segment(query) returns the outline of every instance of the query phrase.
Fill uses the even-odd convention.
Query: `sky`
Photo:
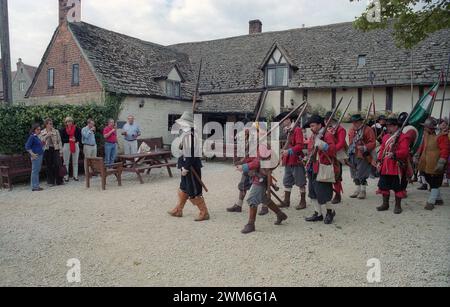
[[[348,0],[82,0],[82,21],[111,30],[156,43],[166,45],[184,42],[201,41],[248,34],[248,20],[259,19],[263,22],[263,31],[273,31],[313,26],[352,21],[364,11],[368,2],[364,0],[356,3]],[[9,13],[12,67],[15,71],[15,64],[20,57],[28,65],[38,66],[55,29],[58,25],[58,0],[9,0]]]

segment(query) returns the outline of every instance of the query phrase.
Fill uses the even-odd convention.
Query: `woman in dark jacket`
[[[79,181],[78,176],[78,165],[80,150],[80,146],[82,138],[81,129],[74,125],[74,120],[70,117],[65,118],[65,128],[61,129],[60,133],[63,145],[63,156],[64,164],[67,170],[67,174],[64,181],[69,182],[69,169],[70,159],[72,158],[73,175],[74,181]]]
[[[44,151],[45,149],[44,157],[47,173],[47,182],[49,186],[62,185],[63,183],[63,178],[60,174],[60,169],[62,165],[62,146],[63,148],[60,132],[54,128],[52,119],[46,119],[44,123],[45,128],[41,133],[40,137],[44,145]]]

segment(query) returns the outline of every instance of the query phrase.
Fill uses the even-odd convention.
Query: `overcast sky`
[[[248,20],[259,19],[263,22],[263,31],[272,31],[301,27],[304,23],[307,27],[333,23],[351,21],[363,12],[367,4],[366,0],[356,3],[352,3],[348,0],[82,0],[82,21],[149,41],[166,45],[183,42],[206,40],[248,34]],[[18,58],[22,58],[24,62],[31,65],[38,66],[45,50],[58,23],[58,0],[9,0],[11,46],[13,69]]]

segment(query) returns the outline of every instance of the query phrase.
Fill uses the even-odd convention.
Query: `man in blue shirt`
[[[129,115],[128,119],[128,123],[124,125],[122,134],[124,137],[124,151],[125,155],[137,154],[138,150],[138,144],[137,140],[141,135],[141,131],[139,126],[134,122],[135,120],[134,116]]]
[[[87,169],[87,158],[96,158],[97,156],[97,145],[95,136],[96,130],[95,124],[94,120],[90,119],[87,122],[87,126],[83,128],[81,132],[82,136],[83,151],[85,159],[85,172]]]

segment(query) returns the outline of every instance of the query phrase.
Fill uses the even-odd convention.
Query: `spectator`
[[[105,163],[107,166],[112,164],[115,162],[117,151],[117,130],[115,122],[113,119],[109,119],[107,127],[103,130],[103,135],[105,139]]]
[[[124,137],[125,142],[124,143],[124,151],[125,155],[136,154],[138,151],[138,144],[137,140],[141,135],[140,127],[135,123],[135,117],[130,115],[128,118],[128,122],[124,125],[122,134]]]
[[[40,137],[44,145],[44,160],[46,165],[47,179],[48,186],[63,185],[63,179],[60,175],[60,168],[62,165],[62,142],[60,134],[58,130],[54,128],[53,121],[49,118],[44,121],[45,129],[41,132]]]
[[[42,167],[44,152],[43,144],[39,136],[41,132],[40,124],[34,124],[31,129],[30,134],[25,146],[26,151],[30,154],[32,163],[31,180],[31,187],[33,192],[38,191],[44,191],[40,186],[39,179],[40,172]]]
[[[81,132],[82,136],[83,151],[85,160],[85,172],[87,172],[87,158],[96,158],[97,156],[97,145],[95,136],[96,130],[95,124],[94,120],[90,119],[87,122],[87,126],[83,128]]]
[[[63,145],[63,150],[64,164],[66,168],[67,172],[65,179],[67,183],[69,180],[69,168],[70,160],[72,157],[73,177],[74,181],[79,181],[78,174],[78,163],[80,151],[80,143],[82,138],[81,133],[81,129],[74,125],[74,120],[70,117],[65,118],[65,128],[61,129],[60,133]]]

